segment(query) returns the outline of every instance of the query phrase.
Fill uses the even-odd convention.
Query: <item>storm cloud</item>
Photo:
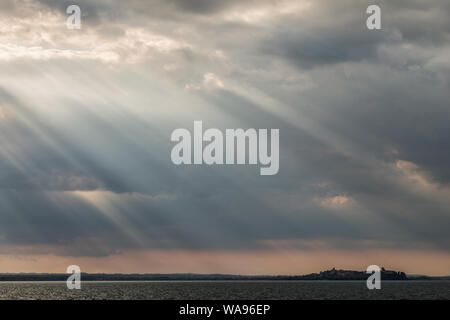
[[[0,254],[53,254],[59,256],[106,256],[129,250],[148,249],[179,250],[269,250],[277,243],[304,250],[320,250],[310,243],[318,240],[329,249],[361,250],[369,248],[428,249],[450,252],[450,151],[448,147],[450,134],[450,6],[447,0],[415,1],[379,1],[382,12],[382,30],[367,30],[365,1],[93,1],[11,0],[0,4],[0,243]],[[193,120],[201,120],[207,128],[280,128],[280,172],[276,176],[260,177],[256,166],[174,166],[170,160],[170,133],[179,127],[192,130]],[[67,30],[65,8],[70,4],[78,4],[82,11],[82,30]]]

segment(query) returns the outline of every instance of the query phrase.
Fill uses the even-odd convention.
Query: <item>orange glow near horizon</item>
[[[16,273],[20,272],[31,273],[64,273],[68,265],[75,264],[81,267],[82,272],[93,273],[211,273],[256,275],[261,274],[271,275],[276,274],[296,275],[317,272],[333,268],[356,270],[365,270],[367,266],[374,264],[393,270],[402,271],[408,274],[445,275],[450,274],[450,254],[446,252],[434,251],[404,250],[376,250],[372,249],[363,251],[336,250],[306,251],[295,250],[279,251],[219,251],[215,252],[207,251],[159,250],[128,251],[120,254],[103,257],[77,257],[46,255],[0,255],[0,273]]]

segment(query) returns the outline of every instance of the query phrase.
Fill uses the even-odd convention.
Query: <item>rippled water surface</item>
[[[0,299],[450,299],[450,281],[388,281],[382,282],[382,290],[367,290],[365,282],[359,281],[158,281],[146,282],[82,282],[82,290],[68,290],[64,282],[0,282]]]

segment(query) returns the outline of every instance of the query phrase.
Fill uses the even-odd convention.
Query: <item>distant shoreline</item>
[[[274,281],[297,280],[333,280],[337,281],[360,280],[365,280],[370,276],[366,272],[349,270],[337,270],[333,268],[332,270],[323,271],[319,273],[315,273],[304,275],[256,275],[252,276],[246,275],[214,274],[195,274],[189,273],[167,274],[115,274],[93,273],[81,273],[82,281],[202,281],[223,280],[236,281],[240,280],[255,281],[270,280]],[[66,281],[69,274],[41,273],[0,273],[0,282],[5,281]],[[402,272],[383,270],[380,277],[384,280],[410,281],[419,280],[450,280],[450,276],[407,275]]]

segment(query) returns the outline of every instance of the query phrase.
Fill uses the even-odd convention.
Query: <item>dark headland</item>
[[[189,273],[183,274],[120,274],[82,273],[81,278],[85,281],[135,281],[190,280],[366,280],[369,275],[364,271],[340,270],[333,268],[333,269],[325,271],[303,275],[259,275],[255,276],[241,275],[217,274],[193,274]],[[67,280],[68,274],[60,273],[0,273],[0,281],[63,281]],[[439,280],[450,279],[450,277],[438,277],[420,276],[416,275],[412,276],[408,276],[403,272],[388,270],[383,268],[381,272],[381,280]]]

